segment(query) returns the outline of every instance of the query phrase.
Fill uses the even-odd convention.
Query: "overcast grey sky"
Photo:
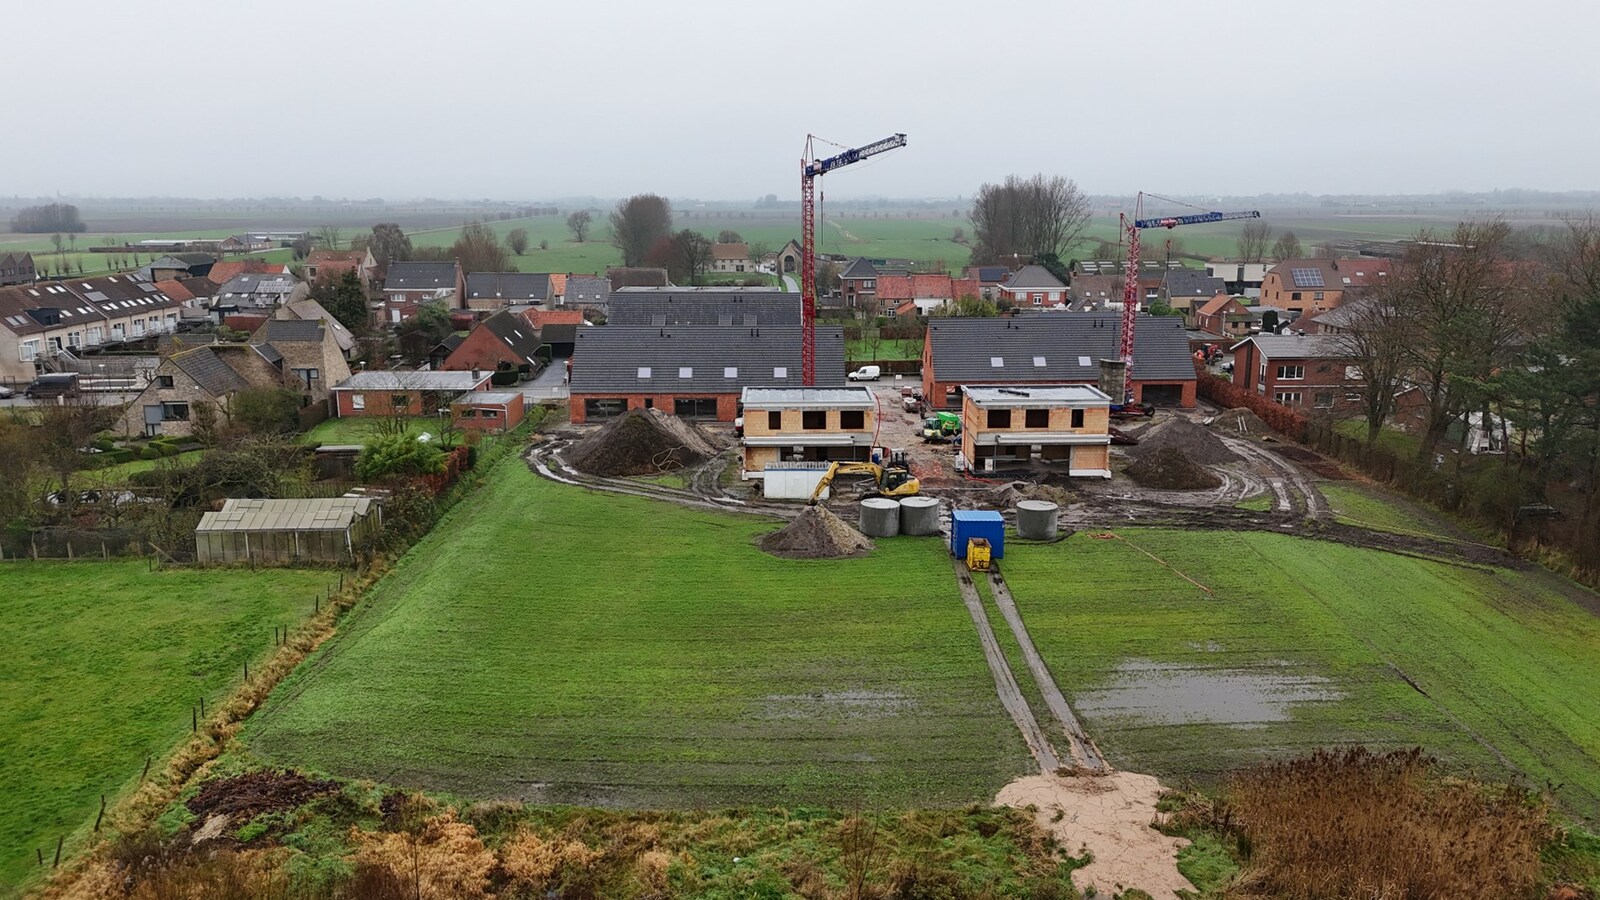
[[[1033,2],[751,2],[551,2],[547,0],[282,0],[226,3],[213,0],[18,0],[7,7],[6,74],[15,118],[0,146],[0,194],[525,198],[653,192],[710,199],[794,198],[805,132],[854,145],[903,130],[910,146],[878,162],[828,177],[829,196],[955,196],[1012,173],[1064,173],[1090,192],[1375,193],[1501,188],[1596,189],[1595,147],[1600,145],[1600,4],[1592,0],[1345,0],[1316,4],[1277,0],[1145,0],[1139,3]]]

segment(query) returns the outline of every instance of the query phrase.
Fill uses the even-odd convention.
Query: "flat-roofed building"
[[[869,461],[877,424],[875,399],[870,388],[854,386],[835,388],[744,388],[740,398],[743,414],[743,468],[746,478],[760,478],[767,465],[786,462]]]
[[[1110,397],[1093,386],[1078,384],[993,387],[963,386],[962,459],[970,470],[982,472],[1040,468],[1065,470],[1072,477],[1109,477],[1109,417]]]

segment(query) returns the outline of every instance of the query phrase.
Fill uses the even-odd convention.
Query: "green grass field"
[[[941,546],[936,540],[890,539],[867,558],[827,562],[782,560],[758,552],[751,540],[777,524],[551,484],[532,475],[520,459],[508,458],[380,583],[343,633],[284,684],[245,729],[246,746],[259,760],[470,795],[604,806],[834,805],[952,806],[985,799],[1030,763],[997,698]]]
[[[363,445],[376,435],[379,424],[378,419],[352,416],[330,418],[318,424],[300,436],[300,442],[309,446],[328,445]],[[410,422],[410,431],[417,433],[427,432],[437,436],[440,430],[440,418],[435,416],[413,418]]]
[[[202,697],[217,702],[240,680],[243,663],[264,657],[272,646],[275,625],[290,625],[311,612],[313,595],[327,586],[329,573],[315,570],[148,570],[145,560],[105,562],[0,564],[8,600],[0,612],[0,796],[8,798],[0,812],[0,896],[35,872],[35,848],[52,856],[57,836],[68,835],[68,852],[76,845],[72,835],[90,829],[102,792],[112,801],[138,778],[146,756],[162,757],[190,732],[191,708]]]
[[[1167,569],[1121,540],[1095,540],[1082,533],[1058,545],[1008,547],[1004,570],[1032,634],[1060,683],[1113,763],[1173,780],[1208,779],[1267,755],[1356,742],[1385,747],[1419,745],[1455,764],[1503,776],[1497,751],[1534,785],[1552,784],[1566,809],[1593,822],[1600,811],[1600,598],[1546,572],[1473,569],[1279,535],[1129,530],[1123,537],[1172,565]],[[1212,597],[1173,572],[1173,568],[1211,588]]]
[[[1451,530],[1441,526],[1436,515],[1427,514],[1408,500],[1371,487],[1352,482],[1321,482],[1318,486],[1339,521],[1373,529],[1441,537],[1452,537]]]

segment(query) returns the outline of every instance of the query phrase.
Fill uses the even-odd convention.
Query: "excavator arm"
[[[808,501],[808,505],[815,505],[838,475],[872,475],[877,492],[887,496],[899,497],[920,494],[920,481],[902,467],[885,468],[877,464],[868,462],[834,462],[827,469]]]

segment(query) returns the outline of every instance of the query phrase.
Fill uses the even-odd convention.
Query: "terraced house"
[[[81,352],[120,344],[176,329],[183,304],[146,279],[122,275],[67,281],[38,283],[0,288],[0,380],[19,381],[31,379],[53,356],[75,356]]]

